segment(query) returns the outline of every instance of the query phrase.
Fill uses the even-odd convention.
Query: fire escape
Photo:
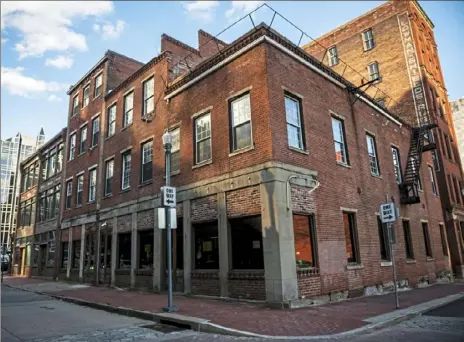
[[[399,186],[400,190],[401,202],[403,204],[411,204],[420,203],[419,189],[420,175],[420,169],[422,158],[422,154],[427,151],[436,149],[436,145],[433,134],[432,129],[438,126],[436,123],[432,121],[432,117],[428,111],[423,111],[418,117],[418,126],[412,128],[412,131],[406,167],[404,173],[402,182]]]

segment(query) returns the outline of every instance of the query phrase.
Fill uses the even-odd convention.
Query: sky
[[[197,48],[197,30],[202,29],[215,35],[240,18],[265,2],[261,1],[77,1],[70,2],[62,1],[1,1],[1,138],[5,139],[19,132],[25,135],[35,136],[43,125],[47,138],[52,137],[67,125],[68,98],[66,90],[77,81],[110,49],[146,63],[160,52],[160,38],[163,32]],[[461,34],[464,30],[464,1],[419,1],[435,25],[435,38],[450,100],[464,97],[464,68],[460,61],[464,53]],[[316,38],[383,3],[383,1],[268,1],[266,3],[312,37]],[[254,27],[248,16],[218,37],[224,41],[230,42]],[[297,44],[301,33],[277,15],[272,26]],[[256,24],[263,21],[269,24],[272,18],[273,11],[261,6],[251,17]],[[300,44],[310,42],[306,37]]]

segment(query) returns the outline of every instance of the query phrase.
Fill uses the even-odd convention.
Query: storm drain
[[[170,333],[183,331],[191,329],[189,325],[170,321],[161,320],[160,323],[153,324],[141,326],[141,327],[163,333],[168,334]]]

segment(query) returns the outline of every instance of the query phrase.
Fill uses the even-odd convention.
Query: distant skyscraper
[[[16,217],[20,183],[20,177],[16,177],[19,172],[19,164],[33,154],[39,147],[45,143],[45,135],[42,127],[37,137],[22,136],[21,133],[17,133],[16,136],[1,141],[1,153],[0,194],[0,244],[2,248],[10,244],[10,238],[16,227]]]

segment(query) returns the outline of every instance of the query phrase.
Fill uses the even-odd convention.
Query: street
[[[109,341],[113,342],[150,341],[263,341],[266,339],[237,337],[201,333],[173,328],[138,319],[117,315],[56,300],[42,295],[10,288],[2,285],[2,342],[36,341],[51,342],[80,341]],[[464,300],[460,300],[453,303],[434,310],[424,315],[381,330],[360,336],[353,336],[340,340],[348,342],[360,341],[411,342],[418,341],[425,342],[429,341],[452,342],[464,341]],[[301,324],[312,324],[309,316],[306,322],[302,320]],[[335,341],[333,339],[317,340],[323,342]],[[285,341],[286,339],[272,339],[276,341]]]

